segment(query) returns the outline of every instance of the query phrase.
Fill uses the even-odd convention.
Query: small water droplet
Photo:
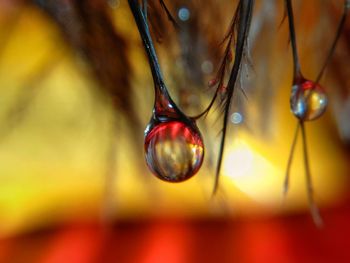
[[[324,112],[327,106],[328,101],[327,96],[323,88],[319,85],[309,80],[305,80],[300,83],[296,84],[292,87],[292,91],[290,99],[290,103],[291,109],[294,115],[299,119],[305,121],[309,121],[314,120],[320,117]]]
[[[172,182],[180,182],[191,178],[199,169],[201,167],[204,155],[204,145],[199,131],[183,122],[175,120],[175,121],[162,122],[151,128],[146,135],[145,140],[145,154],[146,162],[150,170],[159,178],[165,181]]]
[[[208,82],[208,84],[207,84],[209,88],[211,88],[215,86],[218,82],[218,79],[216,78],[212,79],[211,78]]]
[[[232,123],[237,124],[238,124],[242,123],[243,119],[243,118],[242,114],[238,112],[235,112],[231,115],[231,119],[230,117]]]
[[[112,8],[114,9],[118,8],[120,4],[120,0],[107,0],[107,4]]]
[[[209,60],[205,60],[201,65],[201,69],[204,74],[209,74],[213,72],[213,65],[211,61]]]
[[[189,20],[190,16],[190,12],[188,8],[184,7],[181,7],[178,12],[178,16],[181,21],[185,21]]]

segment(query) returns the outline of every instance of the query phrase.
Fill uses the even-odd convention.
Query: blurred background
[[[48,1],[0,0],[0,262],[169,262],[349,262],[350,177],[350,51],[350,21],[346,25],[333,58],[320,83],[329,94],[329,108],[322,118],[306,124],[308,146],[316,200],[326,225],[320,230],[313,223],[308,209],[301,144],[297,145],[291,176],[291,186],[286,200],[282,198],[283,180],[296,122],[289,109],[289,100],[292,78],[292,59],[286,22],[282,23],[284,11],[283,1],[270,0],[256,1],[248,46],[232,108],[219,192],[215,198],[211,198],[220,135],[222,111],[216,106],[207,117],[198,122],[206,147],[205,162],[198,174],[185,183],[171,184],[160,181],[148,171],[144,161],[143,132],[150,118],[153,105],[153,83],[140,38],[126,0],[52,0]],[[149,1],[149,15],[152,34],[170,93],[183,111],[192,116],[206,108],[214,92],[206,83],[215,78],[225,46],[221,45],[238,1],[178,1],[165,1],[179,25],[178,31],[173,27],[157,1]],[[298,45],[303,73],[307,79],[315,79],[330,47],[343,11],[343,1],[293,1]]]

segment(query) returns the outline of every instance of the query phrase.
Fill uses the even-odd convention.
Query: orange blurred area
[[[171,184],[158,180],[148,169],[144,160],[143,130],[151,115],[154,94],[151,76],[138,33],[126,1],[91,1],[105,6],[113,27],[123,41],[130,69],[129,84],[115,83],[116,89],[129,90],[132,103],[130,112],[113,104],[113,96],[105,91],[94,71],[108,62],[94,64],[71,43],[67,33],[39,4],[46,1],[35,2],[0,0],[0,263],[116,262],[167,263],[188,262],[350,262],[350,229],[347,224],[350,220],[350,151],[346,135],[350,135],[349,94],[349,20],[340,41],[333,60],[320,84],[328,91],[330,103],[326,114],[316,121],[306,124],[308,147],[315,199],[325,223],[320,230],[312,222],[307,199],[302,144],[298,142],[291,172],[291,186],[286,199],[282,197],[283,183],[289,152],[297,122],[289,107],[292,72],[291,50],[288,46],[288,30],[285,23],[280,25],[283,17],[283,1],[257,1],[251,33],[252,68],[248,62],[244,64],[240,81],[244,94],[237,89],[228,130],[218,195],[211,197],[220,137],[221,123],[219,106],[198,123],[205,145],[205,160],[199,173],[189,180],[179,184]],[[182,25],[182,31],[164,36],[155,44],[162,68],[174,100],[192,115],[205,107],[211,99],[206,83],[212,79],[218,66],[211,49],[219,43],[231,18],[231,6],[224,0],[201,4],[197,1],[167,1],[177,17],[181,7],[189,5],[194,18],[198,16],[196,7],[206,13],[195,27]],[[315,78],[330,46],[341,13],[342,1],[335,3],[313,0],[295,2],[296,30],[303,73],[311,79]],[[189,59],[195,65],[183,66],[182,46],[190,37],[187,33],[208,29],[208,35],[198,35],[200,54]],[[201,83],[187,80],[183,75],[195,66],[201,73]],[[223,14],[216,18],[217,26],[210,22],[211,12]],[[67,12],[70,1],[62,1],[62,13]],[[130,124],[131,112],[136,112],[135,121],[135,126]],[[69,22],[74,30],[80,31],[74,20]],[[102,42],[85,37],[94,45]],[[180,43],[169,45],[177,37]],[[195,47],[187,48],[194,53]]]
[[[350,217],[350,208],[346,205],[321,211],[327,223],[326,227],[321,230],[314,227],[307,215],[302,214],[285,217],[258,219],[232,220],[228,219],[218,220],[185,220],[163,219],[140,221],[121,221],[109,228],[102,228],[93,223],[77,223],[67,224],[55,229],[48,229],[16,238],[8,238],[0,242],[0,262],[10,263],[15,262],[55,263],[68,262],[77,263],[100,262],[135,262],[146,263],[169,262],[173,263],[184,262],[247,262],[251,263],[278,262],[333,262],[344,263],[350,260],[348,235],[350,234],[347,224]]]

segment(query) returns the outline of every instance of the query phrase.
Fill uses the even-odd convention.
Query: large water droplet
[[[150,170],[159,178],[165,181],[172,182],[180,182],[188,179],[194,175],[199,169],[201,167],[204,155],[204,145],[199,131],[195,127],[195,123],[193,127],[183,122],[175,120],[175,121],[162,122],[152,127],[146,135],[145,140],[145,155],[147,164]]]
[[[299,119],[305,121],[309,121],[314,120],[320,117],[324,112],[327,106],[328,101],[327,96],[325,92],[321,86],[309,80],[305,80],[300,83],[296,84],[292,87],[292,91],[290,99],[290,103],[291,109],[294,115]]]

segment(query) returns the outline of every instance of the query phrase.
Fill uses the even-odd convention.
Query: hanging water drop
[[[165,181],[172,182],[180,182],[191,178],[199,169],[201,167],[204,155],[204,147],[202,138],[200,132],[194,125],[188,125],[188,124],[178,120],[171,120],[173,121],[163,122],[151,127],[145,137],[145,154],[146,162],[150,170],[159,178]]]
[[[190,178],[198,172],[202,164],[204,155],[204,144],[200,132],[195,123],[195,119],[187,117],[176,105],[172,100],[167,91],[165,85],[155,85],[155,101],[152,118],[145,130],[145,157],[147,165],[153,174],[164,181],[173,182],[181,182]]]
[[[172,182],[180,182],[188,179],[197,173],[202,164],[204,155],[204,147],[202,138],[200,132],[195,123],[195,118],[187,117],[177,106],[170,96],[164,82],[148,26],[147,19],[147,8],[140,8],[138,1],[133,1],[129,0],[129,5],[136,21],[145,49],[149,62],[154,83],[155,99],[152,117],[150,122],[147,126],[145,132],[145,143],[144,141],[146,163],[150,170],[159,178],[165,181]]]
[[[303,121],[309,121],[314,120],[320,117],[324,112],[327,106],[328,101],[327,96],[323,88],[319,85],[309,80],[303,80],[302,82],[295,84],[292,88],[291,96],[290,101],[291,110],[295,116],[299,119]]]

